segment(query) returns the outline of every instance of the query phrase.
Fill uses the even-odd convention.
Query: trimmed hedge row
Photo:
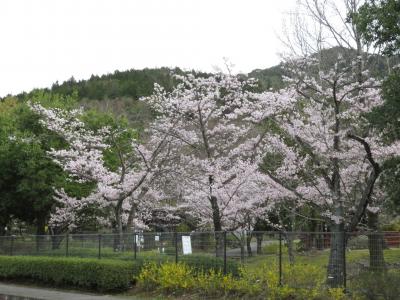
[[[132,262],[113,260],[83,259],[79,258],[31,257],[23,256],[0,256],[0,279],[22,280],[26,280],[45,283],[50,283],[58,286],[75,287],[101,291],[114,291],[127,289],[132,283],[134,273],[139,274],[141,268]]]
[[[159,264],[175,261],[173,257],[163,256],[151,256],[138,258],[137,260],[105,259],[66,257],[17,256],[0,256],[0,279],[13,280],[22,280],[33,281],[43,283],[48,283],[59,286],[81,288],[100,291],[115,291],[128,289],[139,275],[143,266],[147,262],[153,261]],[[212,270],[223,271],[223,259],[210,256],[189,255],[180,257],[179,261],[185,263],[196,271],[205,272]],[[227,261],[227,272],[235,276],[239,274],[239,265],[233,261]]]

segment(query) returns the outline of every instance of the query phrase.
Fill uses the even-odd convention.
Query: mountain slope
[[[152,119],[152,115],[146,104],[136,101],[141,97],[150,95],[153,91],[154,83],[158,83],[169,91],[176,83],[172,75],[174,73],[183,74],[182,70],[178,68],[172,69],[167,68],[151,69],[136,70],[132,69],[125,71],[116,71],[112,73],[99,76],[93,75],[88,80],[81,80],[77,81],[72,78],[60,84],[58,82],[54,83],[50,89],[42,89],[20,94],[15,96],[21,100],[29,99],[32,95],[38,91],[56,93],[62,95],[70,95],[76,91],[79,100],[83,106],[98,109],[102,111],[111,111],[117,115],[125,115],[133,125],[139,127],[143,126]],[[259,80],[260,90],[277,89],[282,88],[284,84],[282,77],[284,74],[283,63],[266,69],[257,69],[244,76],[252,77]],[[339,54],[349,60],[350,62],[356,59],[355,51],[337,47],[323,50],[314,56],[321,58],[324,66],[331,67]],[[387,59],[378,55],[370,55],[367,63],[367,67],[373,76],[381,77],[387,74]],[[394,57],[390,63],[392,65],[400,62],[399,57]],[[196,73],[201,76],[207,76],[207,73]]]

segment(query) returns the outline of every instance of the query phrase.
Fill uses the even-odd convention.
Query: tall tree
[[[365,4],[360,7],[358,11],[354,12],[353,17],[353,23],[358,29],[363,39],[369,43],[373,43],[375,47],[381,50],[383,54],[392,55],[400,51],[400,28],[399,24],[400,20],[400,2],[396,0],[367,0]]]
[[[6,99],[0,105],[0,188],[1,194],[0,198],[1,206],[5,211],[3,215],[2,229],[10,219],[17,219],[28,224],[36,225],[36,234],[44,234],[46,225],[51,211],[55,204],[53,197],[53,186],[57,186],[63,181],[64,177],[62,170],[47,157],[46,150],[57,142],[51,135],[40,129],[37,116],[32,113],[25,104],[19,102],[14,99]]]
[[[353,17],[353,21],[359,29],[362,37],[366,42],[371,43],[383,54],[398,60],[398,55],[400,51],[400,2],[396,0],[390,0],[374,1],[368,0]],[[394,66],[390,71],[388,76],[383,83],[383,97],[385,102],[383,106],[373,111],[370,117],[371,123],[384,134],[388,142],[399,139],[400,137],[400,70],[399,66]],[[391,201],[395,205],[391,206],[391,210],[398,213],[399,209],[400,189],[397,183],[400,175],[398,171],[400,163],[399,159],[394,159],[386,164],[388,171],[384,176],[384,186]]]
[[[126,123],[111,120],[106,126],[90,124],[88,114],[84,115],[82,109],[63,110],[59,109],[48,109],[37,103],[33,103],[30,108],[41,117],[42,124],[49,130],[60,136],[66,143],[67,147],[55,149],[48,151],[49,156],[68,173],[73,180],[91,183],[95,186],[87,197],[72,197],[62,189],[57,192],[57,199],[61,205],[52,216],[51,222],[53,226],[68,226],[74,228],[79,220],[86,217],[86,212],[94,209],[97,214],[93,217],[102,219],[105,224],[110,224],[115,228],[121,238],[128,219],[128,215],[132,207],[139,208],[144,205],[141,212],[145,213],[144,193],[148,196],[159,196],[157,192],[152,193],[149,184],[151,180],[161,169],[163,160],[168,159],[162,151],[168,142],[167,136],[155,136],[146,142],[146,147],[142,146],[135,137],[135,132],[127,127]],[[144,225],[138,213],[136,220],[139,224]],[[116,239],[115,247],[121,247],[120,239]],[[135,203],[139,198],[144,203]]]
[[[167,132],[173,139],[173,151],[179,154],[179,161],[174,161],[170,169],[179,181],[182,201],[191,208],[192,212],[203,220],[204,225],[211,223],[216,235],[216,253],[221,256],[223,248],[221,231],[225,229],[233,230],[253,228],[258,217],[269,207],[264,204],[267,199],[266,195],[272,198],[280,193],[285,194],[285,190],[259,171],[259,165],[262,161],[264,144],[263,137],[249,118],[250,113],[254,108],[254,102],[258,103],[265,94],[252,92],[255,83],[251,80],[240,80],[238,77],[226,74],[217,74],[206,78],[189,74],[185,76],[177,76],[180,82],[172,92],[168,92],[157,85],[153,95],[143,99],[159,114],[151,129],[155,132]],[[270,103],[272,107],[268,107],[269,115],[274,113],[274,101]],[[268,111],[258,111],[259,114],[265,115]],[[275,102],[275,105],[284,105],[280,102]]]
[[[318,59],[302,58],[288,62],[288,88],[294,89],[297,93],[291,109],[282,112],[280,116],[273,120],[284,130],[268,136],[270,143],[275,145],[275,150],[285,158],[282,167],[268,173],[271,178],[293,192],[299,202],[319,207],[332,231],[331,248],[328,272],[328,282],[333,286],[342,284],[344,275],[343,262],[345,239],[344,231],[353,231],[368,212],[375,213],[379,210],[380,194],[376,184],[382,172],[382,161],[399,153],[399,141],[388,145],[380,133],[370,127],[366,114],[383,103],[380,93],[380,83],[362,73],[367,79],[359,81],[356,63],[352,65],[345,60],[339,60],[333,69],[320,70]]]

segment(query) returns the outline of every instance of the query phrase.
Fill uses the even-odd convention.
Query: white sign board
[[[156,235],[155,237],[155,241],[159,241],[159,236]]]
[[[136,239],[136,245],[139,247],[144,241],[144,237],[139,235],[135,235]]]
[[[188,254],[192,254],[191,237],[189,236],[182,236],[182,245],[183,253],[184,255]]]

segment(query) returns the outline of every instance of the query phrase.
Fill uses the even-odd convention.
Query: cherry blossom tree
[[[49,154],[70,176],[73,181],[93,183],[95,187],[88,196],[78,199],[71,197],[63,190],[57,191],[57,200],[61,204],[52,215],[51,222],[52,226],[66,226],[73,228],[78,225],[80,220],[86,220],[93,217],[96,222],[105,225],[110,225],[116,229],[121,239],[124,226],[142,228],[146,225],[142,222],[150,217],[152,208],[157,207],[157,201],[163,197],[163,193],[153,189],[153,183],[162,171],[163,160],[170,159],[163,154],[169,154],[163,150],[168,143],[168,135],[154,135],[146,141],[146,146],[141,145],[135,137],[134,132],[125,127],[115,124],[111,126],[103,126],[97,129],[89,128],[82,120],[84,110],[80,109],[65,111],[57,108],[49,109],[35,103],[30,108],[42,117],[41,124],[50,130],[60,135],[68,145],[66,149],[52,149]],[[116,240],[116,247],[120,247],[120,241]]]
[[[256,83],[252,80],[241,80],[239,77],[221,73],[208,77],[197,77],[192,74],[176,77],[181,81],[171,93],[156,85],[154,95],[143,99],[158,113],[158,117],[152,126],[152,132],[167,132],[174,139],[172,147],[180,158],[169,168],[179,182],[182,202],[191,208],[192,213],[201,219],[205,227],[211,223],[216,235],[216,255],[222,255],[222,238],[218,233],[224,230],[240,230],[252,228],[259,216],[269,209],[275,196],[288,194],[288,191],[260,171],[259,166],[262,160],[265,145],[256,124],[252,123],[253,118],[249,115],[254,109],[254,103],[260,103],[260,99],[267,97],[262,93],[252,91]],[[284,101],[272,101],[268,111],[257,111],[262,116],[275,113],[273,108],[285,106]]]
[[[351,64],[339,58],[333,69],[325,70],[318,69],[318,61],[309,57],[287,61],[287,78],[288,88],[296,91],[295,101],[289,102],[293,105],[272,119],[283,130],[275,132],[269,131],[266,137],[271,147],[282,156],[283,161],[280,167],[266,172],[273,180],[286,188],[295,195],[299,204],[309,205],[318,207],[328,223],[332,232],[330,257],[328,271],[328,281],[333,285],[343,284],[344,274],[343,266],[345,238],[344,231],[354,231],[364,216],[378,213],[382,193],[376,185],[382,170],[382,162],[389,157],[399,153],[400,147],[398,142],[388,145],[384,144],[382,135],[374,131],[369,125],[367,114],[383,103],[380,94],[380,82],[371,78],[363,71],[364,80],[359,80],[359,73],[354,71],[357,67],[357,62]],[[375,254],[380,251],[375,248]],[[258,111],[254,115],[258,117]]]

